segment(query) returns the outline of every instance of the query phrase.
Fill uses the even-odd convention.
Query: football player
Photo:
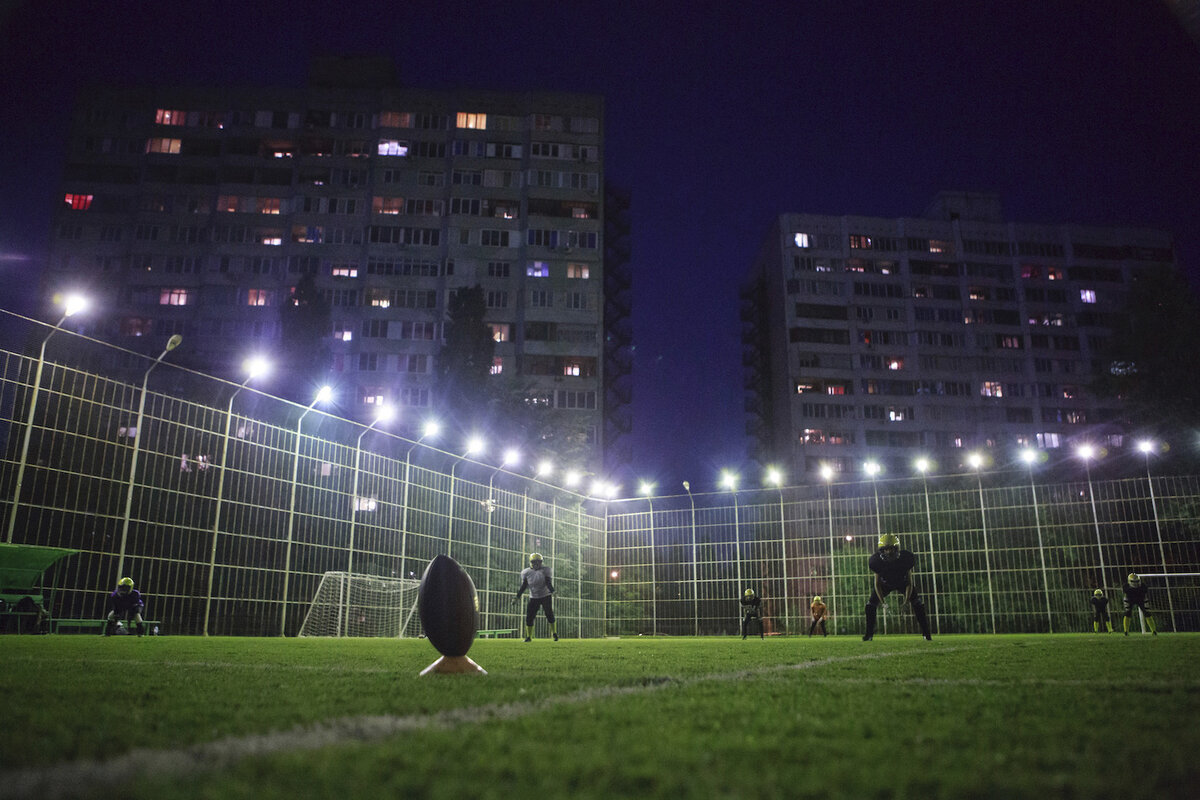
[[[538,609],[543,609],[554,641],[559,640],[556,628],[555,616],[552,605],[552,596],[555,590],[552,584],[552,569],[544,564],[542,555],[538,553],[531,553],[529,559],[530,566],[524,569],[521,574],[522,583],[513,602],[519,602],[523,591],[529,589],[529,598],[526,608],[524,642],[530,642]]]
[[[761,603],[761,598],[755,593],[753,589],[747,588],[739,600],[743,613],[741,624],[743,641],[747,637],[750,620],[756,620],[759,629],[760,638],[764,638],[762,619],[760,615]]]
[[[915,555],[910,551],[900,549],[900,538],[894,534],[882,534],[878,541],[878,548],[869,560],[869,569],[874,575],[874,586],[866,607],[866,631],[863,636],[863,641],[870,641],[875,633],[877,608],[891,591],[903,592],[904,603],[910,604],[925,640],[932,640],[924,604],[911,577],[911,572],[915,566]]]
[[[827,606],[820,596],[814,596],[810,604],[810,609],[812,616],[812,622],[807,636],[811,637],[815,629],[819,626],[823,636],[827,636],[826,622],[827,614]]]
[[[1133,607],[1138,607],[1141,611],[1143,616],[1153,635],[1157,635],[1156,624],[1148,608],[1148,588],[1137,573],[1130,573],[1127,577],[1127,583],[1123,586],[1124,598],[1123,608],[1124,612],[1123,621],[1123,629],[1125,637],[1129,635],[1130,622]]]
[[[1108,604],[1109,602],[1102,589],[1095,589],[1090,601],[1094,611],[1093,627],[1095,632],[1101,632],[1102,626],[1106,626],[1108,634],[1114,631],[1108,612]]]
[[[138,590],[134,588],[134,580],[129,577],[124,577],[119,580],[116,588],[108,598],[108,611],[104,632],[104,636],[111,636],[116,630],[119,619],[127,622],[131,620],[135,622],[138,637],[144,635],[145,629],[143,618],[141,613],[144,607],[144,602]]]

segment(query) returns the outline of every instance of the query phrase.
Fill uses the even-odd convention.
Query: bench
[[[102,630],[107,623],[106,619],[100,618],[92,618],[88,619],[56,619],[51,621],[51,630],[55,633],[59,633],[61,628],[65,627],[70,628],[96,628]],[[144,624],[148,633],[154,630],[155,626],[161,626],[161,621],[153,620],[144,620]]]
[[[478,631],[478,636],[481,638],[494,638],[500,636],[513,635],[517,635],[517,629],[491,629],[487,630],[482,630]]]

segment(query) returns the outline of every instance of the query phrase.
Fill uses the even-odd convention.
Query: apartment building
[[[50,252],[46,295],[69,288],[86,288],[96,303],[90,333],[137,350],[156,354],[169,336],[182,333],[189,361],[220,376],[237,377],[244,356],[280,344],[280,310],[307,275],[331,310],[325,337],[329,371],[350,413],[367,419],[379,404],[398,404],[403,419],[414,420],[436,413],[435,365],[453,292],[480,284],[496,349],[492,374],[520,377],[530,402],[566,410],[592,445],[596,464],[604,447],[605,247],[604,106],[597,96],[544,92],[434,91],[401,86],[387,60],[333,58],[316,60],[305,88],[103,88],[81,97],[74,121]]]
[[[788,465],[794,477],[817,475],[824,465],[843,473],[860,472],[869,459],[896,474],[912,474],[916,457],[931,458],[942,469],[962,468],[967,451],[984,449],[995,464],[1012,460],[1018,447],[1056,449],[1081,440],[1116,449],[1126,444],[1117,401],[1095,396],[1089,389],[1092,374],[1107,367],[1105,350],[1126,321],[1128,289],[1140,269],[1175,265],[1171,236],[1158,230],[1005,222],[999,196],[944,191],[921,217],[896,219],[800,214],[781,214],[764,242],[742,294],[746,405],[754,456],[762,462]]]

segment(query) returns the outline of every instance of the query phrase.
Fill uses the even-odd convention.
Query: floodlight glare
[[[396,413],[393,407],[384,405],[379,407],[376,413],[375,420],[376,423],[387,423],[393,419]]]
[[[515,465],[520,462],[521,455],[520,451],[515,448],[510,448],[504,451],[502,462],[503,466]]]
[[[834,475],[834,470],[829,464],[822,464],[820,468],[820,475],[824,481],[830,481]]]
[[[654,484],[643,480],[639,485],[639,494],[646,496],[652,496],[655,487]]]
[[[969,466],[974,469],[978,470],[983,466],[984,460],[982,455],[976,452],[968,454],[967,461]]]
[[[243,368],[249,379],[255,378],[266,373],[269,368],[269,363],[263,356],[253,356],[246,359],[243,364]]]
[[[881,470],[880,464],[875,461],[869,461],[864,464],[864,469],[868,475],[874,478]]]
[[[918,458],[914,464],[915,468],[922,474],[926,473],[931,467],[930,461],[926,458]]]
[[[332,395],[332,388],[327,385],[320,388],[315,397],[314,403],[323,403],[328,401]]]
[[[465,455],[473,455],[482,453],[484,446],[484,440],[478,436],[471,436],[466,443],[466,450]]]
[[[1037,459],[1037,451],[1028,448],[1021,451],[1020,458],[1027,464],[1032,465]]]
[[[429,420],[424,423],[422,430],[422,438],[431,437],[436,437],[440,432],[441,428],[440,423],[435,420]]]
[[[722,487],[731,490],[736,490],[738,477],[736,474],[728,471],[723,471],[722,473],[720,482]]]
[[[766,482],[777,487],[781,485],[783,481],[783,475],[776,467],[769,467],[766,472],[765,477]]]
[[[548,460],[541,460],[536,467],[536,474],[540,477],[548,477],[553,471],[553,464]]]
[[[1077,448],[1076,452],[1079,457],[1085,460],[1089,460],[1095,456],[1095,448],[1089,444],[1083,444]]]
[[[564,476],[564,484],[569,487],[573,487],[579,484],[582,478],[581,474],[575,470],[568,470]]]
[[[1154,451],[1155,447],[1155,442],[1148,440],[1142,440],[1137,443],[1137,449],[1144,454],[1148,454]]]
[[[64,316],[69,317],[86,310],[89,304],[89,300],[82,294],[74,293],[66,296],[63,300],[63,310]]]

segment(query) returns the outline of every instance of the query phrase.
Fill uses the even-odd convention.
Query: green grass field
[[[251,798],[365,797],[506,798],[648,797],[911,798],[960,797],[1195,797],[1200,789],[1200,635],[1123,636],[1113,635],[946,636],[927,643],[917,636],[858,638],[542,640],[479,640],[470,653],[489,676],[417,676],[438,654],[423,640],[326,640],[78,636],[4,637],[0,642],[0,732],[0,797]]]

